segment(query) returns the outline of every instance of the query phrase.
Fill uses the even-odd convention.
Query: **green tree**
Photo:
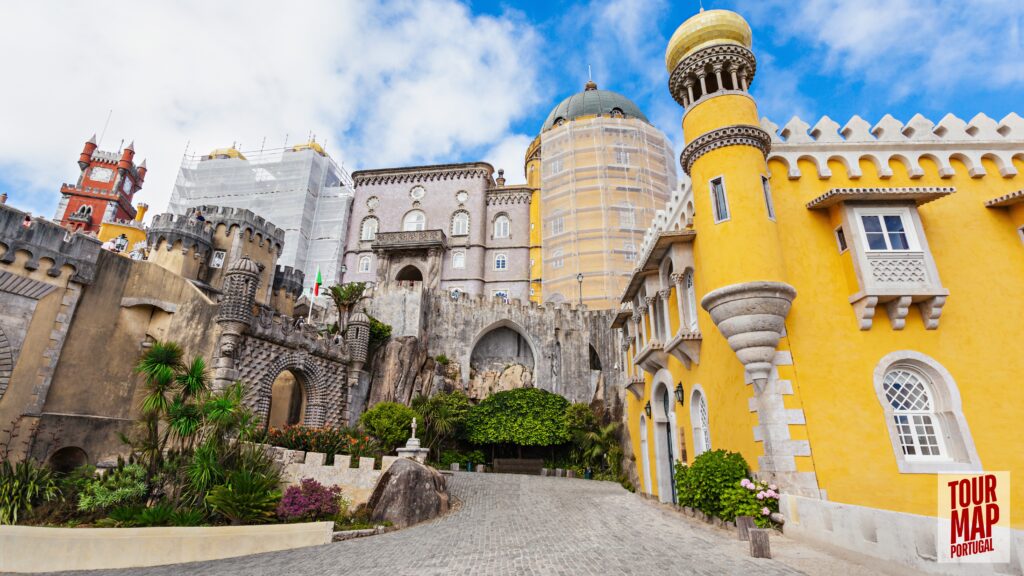
[[[410,437],[412,420],[419,415],[411,408],[402,404],[393,402],[381,402],[363,413],[359,421],[366,432],[378,439],[385,453],[389,453],[399,446],[404,444],[406,440]]]
[[[349,310],[357,303],[364,293],[366,286],[366,282],[354,282],[341,285],[336,285],[330,286],[327,290],[337,309],[339,317],[339,326],[344,326]]]
[[[579,441],[582,457],[585,463],[596,468],[608,470],[616,478],[620,475],[623,452],[619,440],[619,431],[622,423],[613,422],[604,426],[584,432],[581,436]]]
[[[440,453],[448,442],[463,433],[466,418],[471,407],[469,399],[463,392],[456,390],[451,392],[442,392],[428,398],[420,395],[413,399],[412,404],[413,409],[419,414],[424,425],[423,430],[424,445],[429,448],[436,449],[435,454]]]
[[[370,322],[369,329],[369,338],[368,347],[370,351],[376,350],[379,346],[383,344],[391,337],[392,331],[392,327],[389,325],[368,314]]]
[[[738,485],[741,480],[749,476],[749,468],[741,454],[722,450],[716,450],[703,453],[696,457],[690,466],[677,465],[675,478],[679,504],[699,509],[709,515],[722,517],[723,512],[722,497],[726,491]]]
[[[567,443],[570,439],[564,416],[570,403],[562,396],[535,388],[520,388],[496,393],[490,396],[469,411],[466,421],[466,439],[473,444],[511,444],[521,446],[551,446]]]

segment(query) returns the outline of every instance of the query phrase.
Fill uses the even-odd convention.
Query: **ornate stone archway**
[[[307,400],[302,422],[309,426],[324,426],[326,411],[324,392],[326,386],[324,372],[316,360],[306,353],[299,351],[291,351],[278,356],[273,360],[251,380],[252,384],[246,395],[246,404],[251,407],[263,422],[267,422],[271,403],[273,383],[280,373],[287,370],[294,374],[304,393]]]

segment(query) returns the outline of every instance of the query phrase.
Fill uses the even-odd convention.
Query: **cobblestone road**
[[[403,576],[438,575],[573,575],[754,574],[761,576],[808,573],[829,574],[878,574],[877,568],[870,569],[808,549],[781,537],[773,539],[773,552],[778,548],[777,560],[754,560],[747,555],[746,542],[738,542],[726,532],[707,527],[651,504],[611,483],[569,479],[508,475],[457,473],[449,477],[450,492],[462,502],[458,509],[445,517],[401,531],[315,547],[208,562],[111,572],[107,573],[164,576],[188,574],[245,575],[324,575],[343,574]],[[93,576],[101,572],[81,572]]]

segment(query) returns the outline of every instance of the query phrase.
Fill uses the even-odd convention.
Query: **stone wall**
[[[273,446],[265,446],[265,449],[281,470],[282,478],[282,485],[298,485],[302,479],[311,478],[325,486],[340,486],[352,509],[368,500],[381,476],[399,458],[395,456],[383,456],[380,469],[374,469],[375,458],[359,458],[358,467],[351,467],[352,461],[350,455],[335,455],[333,465],[326,465],[326,455],[322,453],[297,451]]]

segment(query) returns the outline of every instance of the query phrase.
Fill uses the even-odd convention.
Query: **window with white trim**
[[[494,220],[494,238],[510,238],[510,221],[507,215],[501,214]]]
[[[564,217],[560,215],[555,217],[551,221],[551,234],[555,235],[563,233],[565,229]]]
[[[362,241],[374,241],[379,228],[379,222],[377,218],[373,217],[369,217],[364,219],[361,231],[361,235],[360,237]]]
[[[619,224],[620,228],[636,228],[636,212],[632,204],[628,202],[620,204],[619,217]]]
[[[363,256],[359,258],[358,267],[358,271],[361,273],[369,273],[371,270],[371,256]]]
[[[762,176],[762,186],[768,218],[774,221],[776,219],[774,205],[771,192],[769,180],[768,178]]]
[[[686,300],[686,323],[689,331],[694,332],[698,331],[697,310],[693,273],[693,269],[687,269],[684,273],[683,280],[684,296]]]
[[[630,161],[630,154],[628,150],[624,148],[615,148],[615,164],[620,165],[628,165]]]
[[[452,269],[465,269],[465,262],[466,254],[464,250],[456,250],[452,252]]]
[[[494,270],[499,271],[508,270],[508,260],[506,254],[497,254],[494,259]]]
[[[930,458],[944,458],[942,431],[937,417],[935,413],[930,386],[923,375],[909,367],[896,367],[885,374],[883,386],[887,400],[893,409],[893,418],[902,452],[907,459]]]
[[[426,225],[426,218],[424,213],[419,210],[412,210],[406,214],[403,220],[403,231],[421,231],[425,229]]]
[[[876,252],[883,251],[914,251],[919,250],[916,236],[908,208],[893,208],[891,209],[858,209],[857,212],[865,245],[868,251]]]
[[[564,263],[563,249],[557,248],[552,251],[550,261],[551,267],[557,269],[563,267]]]
[[[691,421],[693,429],[695,456],[711,450],[711,443],[708,410],[705,398],[702,392],[698,389],[693,390],[691,400]]]
[[[458,211],[453,215],[451,232],[452,236],[463,236],[468,235],[469,229],[469,216],[468,212],[462,211]]]
[[[636,245],[631,242],[624,242],[623,246],[623,250],[625,255],[625,260],[630,262],[635,261],[637,256],[636,251]]]
[[[724,177],[718,177],[710,180],[709,185],[713,210],[714,222],[719,223],[730,219],[727,197],[724,184]]]

